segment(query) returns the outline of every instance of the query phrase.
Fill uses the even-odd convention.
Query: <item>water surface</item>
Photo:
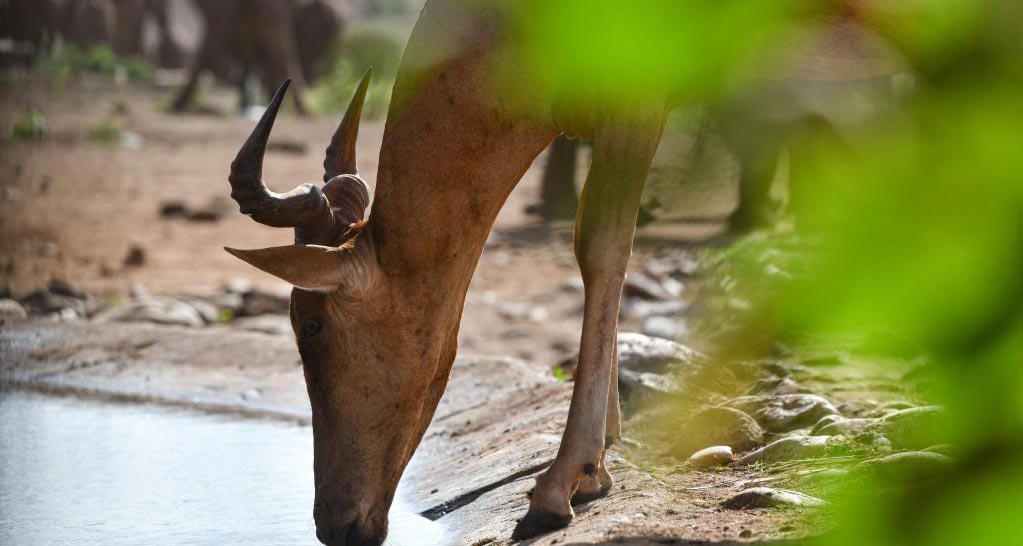
[[[76,545],[317,545],[312,517],[312,432],[308,426],[206,414],[146,405],[118,405],[14,391],[0,391],[0,544],[25,546]],[[391,510],[389,546],[426,546],[448,542],[442,527],[410,512],[399,500]]]

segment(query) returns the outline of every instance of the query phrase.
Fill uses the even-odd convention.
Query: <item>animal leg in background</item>
[[[602,112],[595,135],[592,165],[584,187],[576,224],[575,249],[585,286],[585,308],[579,361],[568,419],[558,454],[550,468],[538,477],[528,512],[517,526],[512,538],[527,538],[567,525],[574,515],[570,501],[585,480],[590,479],[586,488],[595,489],[581,492],[587,498],[606,493],[612,485],[611,475],[603,468],[605,444],[608,428],[609,401],[618,397],[610,394],[616,349],[617,323],[621,294],[630,255],[642,191],[649,167],[660,139],[666,114],[663,98],[628,102]]]

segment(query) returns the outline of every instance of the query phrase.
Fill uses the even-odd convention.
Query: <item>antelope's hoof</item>
[[[568,517],[530,509],[525,516],[517,524],[512,534],[512,540],[523,540],[531,538],[569,526],[572,517]]]
[[[602,484],[599,489],[591,491],[577,491],[572,497],[570,502],[572,506],[576,506],[582,504],[602,498],[608,495],[613,487],[613,483],[606,484]]]

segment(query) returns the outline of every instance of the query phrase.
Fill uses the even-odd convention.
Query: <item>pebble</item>
[[[273,335],[289,336],[293,335],[290,318],[278,315],[262,315],[251,317],[243,317],[232,321],[231,326],[239,329]]]
[[[0,325],[7,324],[16,321],[25,320],[27,317],[27,313],[24,307],[18,302],[12,299],[0,299]]]
[[[651,336],[671,340],[678,340],[688,333],[688,329],[682,320],[671,316],[651,316],[644,321],[643,328],[643,334]]]
[[[920,449],[940,443],[940,432],[942,425],[943,408],[939,406],[924,406],[900,410],[890,414],[882,420],[880,427],[881,433],[890,440],[892,447],[896,449]]]
[[[617,340],[618,362],[619,368],[642,372],[660,372],[665,370],[669,364],[686,365],[705,361],[706,357],[700,353],[686,346],[667,339],[658,338],[638,333],[623,332],[618,334]]]
[[[670,453],[679,458],[687,458],[697,451],[709,445],[728,446],[738,452],[749,450],[763,443],[763,431],[753,418],[739,410],[726,407],[713,407],[700,412],[688,421],[679,433],[680,440],[669,449]]]
[[[623,296],[652,300],[668,300],[679,297],[683,290],[683,284],[669,277],[657,277],[644,272],[631,272],[626,278],[623,289]]]
[[[838,437],[816,436],[792,436],[779,439],[743,457],[736,462],[736,466],[745,466],[759,462],[766,463],[817,458],[823,456],[827,453],[829,445],[835,445]]]
[[[761,487],[757,487],[742,491],[722,503],[723,508],[735,510],[792,506],[821,506],[827,503],[824,500],[794,491]]]
[[[205,324],[202,317],[196,309],[186,303],[170,298],[165,298],[149,297],[151,298],[135,299],[125,304],[109,308],[97,314],[94,318],[97,322],[110,322],[114,321],[131,322],[149,322],[159,324],[200,327]]]
[[[857,473],[890,482],[908,483],[928,480],[947,471],[953,462],[951,458],[937,453],[918,451],[911,451],[892,454],[878,459],[863,462],[854,467]]]
[[[801,428],[809,427],[819,421],[824,416],[838,413],[837,409],[828,401],[821,396],[810,394],[786,394],[774,396],[743,396],[730,401],[727,405],[746,412],[753,416],[761,425],[764,429],[773,432],[786,432]]]
[[[819,428],[815,427],[811,434],[815,435],[828,436],[844,435],[852,437],[868,429],[876,426],[880,422],[876,419],[864,418],[844,419],[840,418]]]
[[[546,308],[539,306],[534,306],[524,302],[506,302],[499,304],[497,310],[498,315],[508,320],[519,321],[543,322],[548,319],[549,314]]]
[[[731,447],[727,446],[713,446],[698,451],[689,457],[688,463],[694,467],[701,468],[708,468],[717,467],[729,464],[733,459],[733,453]]]

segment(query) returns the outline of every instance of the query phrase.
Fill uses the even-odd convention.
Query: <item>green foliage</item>
[[[88,136],[90,140],[102,144],[115,144],[119,142],[121,137],[121,124],[114,118],[108,117],[90,129]]]
[[[336,48],[336,53],[329,56],[334,62],[313,88],[310,94],[313,108],[317,111],[332,114],[342,112],[346,109],[360,78],[371,67],[374,71],[373,78],[367,94],[363,114],[366,119],[377,119],[385,117],[390,99],[390,95],[401,54],[401,45],[387,34],[375,31],[364,30],[352,33],[345,41]]]
[[[217,310],[217,323],[223,324],[231,322],[234,318],[234,312],[230,309],[222,308]]]
[[[14,121],[9,130],[9,136],[14,139],[31,140],[41,140],[46,138],[48,134],[48,130],[46,120],[42,113],[35,107],[29,107]]]
[[[1023,71],[1019,62],[1019,7],[997,0],[951,0],[947,2],[859,3],[856,13],[903,56],[916,88],[893,107],[898,110],[850,138],[807,111],[786,121],[796,233],[783,229],[742,239],[729,249],[703,256],[713,278],[711,313],[741,326],[726,346],[760,354],[776,340],[857,338],[880,329],[902,335],[921,346],[929,363],[904,381],[926,380],[937,402],[947,407],[948,421],[940,434],[960,452],[948,473],[918,487],[894,488],[884,483],[852,484],[838,506],[846,525],[819,540],[820,544],[890,546],[961,544],[996,546],[1021,542],[1014,515],[1023,511],[1023,268]],[[506,3],[523,39],[509,48],[536,78],[515,87],[585,105],[598,92],[611,104],[627,104],[657,89],[671,89],[675,97],[715,104],[744,93],[757,94],[756,77],[788,31],[811,27],[819,16],[837,13],[844,4],[796,0],[776,2],[720,2],[708,0],[639,0],[625,9],[610,0],[523,1]],[[765,99],[764,110],[774,115],[792,106]]]
[[[51,54],[42,55],[36,58],[34,68],[39,73],[48,75],[60,81],[79,77],[85,74],[94,74],[109,77],[116,77],[120,74],[131,81],[151,81],[155,75],[155,69],[144,60],[139,58],[118,58],[108,45],[102,44],[83,50],[74,45],[68,44],[56,50]]]

